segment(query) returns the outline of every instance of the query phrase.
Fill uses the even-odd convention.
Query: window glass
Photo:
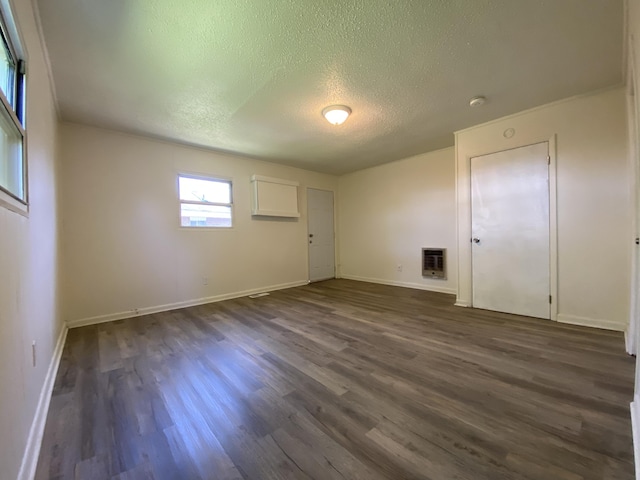
[[[199,177],[186,175],[179,175],[178,180],[181,214],[181,227],[219,227],[228,228],[232,226],[232,186],[229,180]]]
[[[12,121],[7,119],[6,110],[4,115],[0,115],[0,186],[9,193],[20,199],[25,199],[25,175],[23,166],[22,143],[22,136],[20,132]],[[4,111],[1,105],[0,110]]]
[[[28,194],[27,175],[27,169],[23,145],[25,133],[24,126],[24,119],[25,101],[24,97],[25,85],[25,65],[18,55],[21,51],[19,39],[15,33],[10,35],[9,32],[16,32],[16,28],[8,29],[7,26],[16,27],[10,12],[3,2],[0,17],[0,144],[0,203],[4,206],[14,207],[26,212]]]
[[[14,97],[15,99],[15,84],[14,82],[16,65],[4,40],[0,38],[0,88],[11,105],[15,107]]]
[[[212,205],[190,204],[181,204],[181,225],[187,227],[192,226],[215,227],[231,227],[231,207]]]
[[[181,200],[205,202],[212,203],[231,203],[231,186],[229,181],[219,181],[183,176],[179,177],[180,197]]]

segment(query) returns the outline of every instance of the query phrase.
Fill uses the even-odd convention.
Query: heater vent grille
[[[441,279],[446,279],[446,249],[440,248],[422,248],[422,276],[427,277]]]

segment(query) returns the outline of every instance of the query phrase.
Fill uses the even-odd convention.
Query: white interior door
[[[471,159],[472,219],[472,263],[473,307],[542,318],[550,318],[550,234],[549,211],[549,152],[548,143],[544,142]]]
[[[311,282],[335,278],[334,217],[333,192],[309,188],[307,192],[309,259],[309,278]]]

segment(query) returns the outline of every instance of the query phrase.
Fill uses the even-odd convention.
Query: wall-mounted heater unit
[[[438,248],[422,248],[422,276],[427,277],[441,279],[446,279],[446,249]]]

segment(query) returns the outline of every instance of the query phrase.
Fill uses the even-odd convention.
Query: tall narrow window
[[[178,178],[181,213],[181,227],[217,227],[228,228],[232,226],[232,185],[230,180],[179,174]]]
[[[25,134],[25,62],[20,58],[19,51],[20,44],[15,28],[7,28],[16,26],[7,8],[2,8],[0,19],[0,194],[0,198],[13,205],[17,203],[27,206],[27,171],[23,145]]]

